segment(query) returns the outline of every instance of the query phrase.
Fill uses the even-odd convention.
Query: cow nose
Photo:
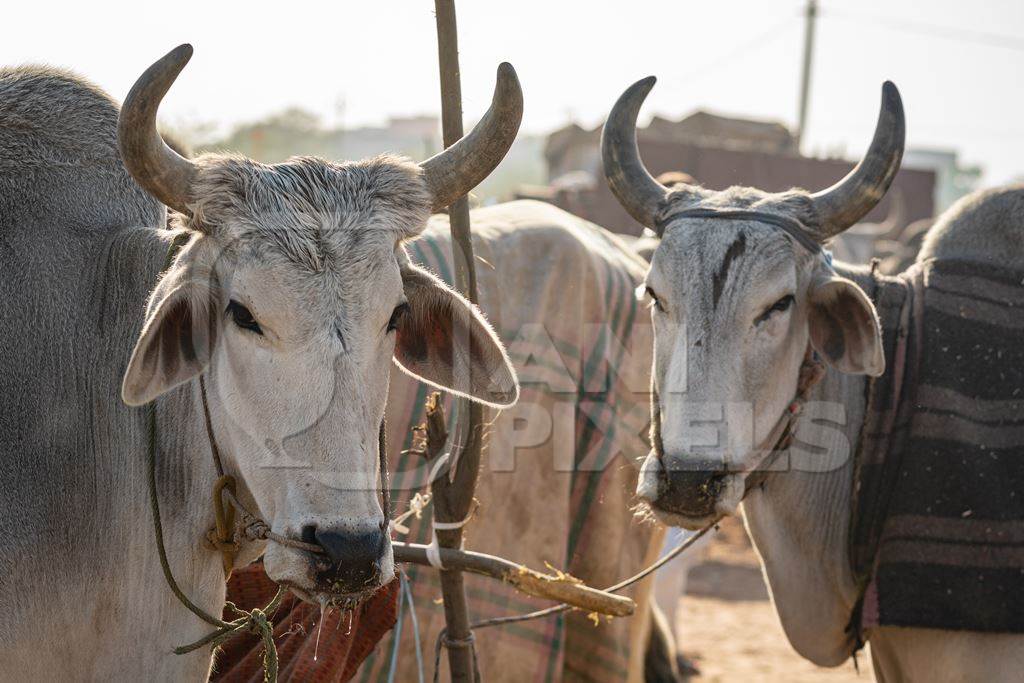
[[[347,530],[316,528],[313,535],[330,559],[330,565],[326,566],[321,565],[317,574],[317,584],[332,592],[355,593],[376,585],[381,577],[381,562],[385,554],[387,538],[384,527],[376,526],[372,530],[355,532]]]
[[[653,502],[654,506],[665,511],[689,517],[705,517],[714,514],[717,502],[724,488],[726,472],[722,461],[688,458],[665,458],[665,462],[658,475],[657,497]]]

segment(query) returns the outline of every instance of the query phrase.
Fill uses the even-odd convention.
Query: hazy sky
[[[236,2],[183,0],[161,3],[121,2],[58,2],[36,0],[5,5],[0,64],[42,61],[75,69],[122,99],[136,77],[153,61],[180,42],[192,42],[196,54],[161,109],[169,123],[207,121],[228,124],[254,119],[295,104],[320,113],[327,123],[353,125],[382,122],[388,115],[436,111],[439,105],[433,3],[427,0]],[[599,123],[624,87],[650,73],[660,78],[643,111],[677,117],[697,107],[795,122],[803,30],[800,0],[636,0],[611,2],[558,0],[460,0],[458,7],[466,118],[478,118],[490,100],[496,63],[507,59],[517,68],[527,98],[523,130],[540,133],[574,119],[587,126]],[[985,165],[987,185],[1024,173],[1024,2],[1018,0],[824,0],[818,26],[807,142],[810,150],[860,152],[869,140],[876,116],[881,82],[891,78],[901,89],[907,111],[909,145],[959,149],[965,162]]]

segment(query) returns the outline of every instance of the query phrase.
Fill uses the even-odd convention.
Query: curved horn
[[[490,108],[474,129],[449,148],[421,163],[425,180],[433,196],[432,211],[442,210],[470,191],[486,178],[502,160],[516,138],[522,116],[523,100],[521,88],[514,68],[509,63],[501,63],[498,68],[496,86]]]
[[[651,76],[635,83],[622,94],[613,107],[602,131],[601,146],[604,172],[612,191],[629,214],[642,225],[657,230],[656,217],[659,208],[667,193],[667,189],[653,178],[640,159],[636,135],[636,122],[640,108],[656,81],[655,77]]]
[[[118,126],[119,147],[124,165],[135,180],[148,192],[165,205],[180,212],[188,213],[187,207],[191,186],[197,171],[195,166],[167,146],[156,128],[156,115],[161,101],[194,52],[190,44],[183,44],[171,51],[147,69],[139,78],[130,91],[120,111]]]
[[[873,139],[867,152],[858,164],[847,176],[831,187],[811,195],[822,225],[821,233],[815,236],[820,241],[835,236],[853,225],[871,210],[884,196],[899,168],[903,153],[905,134],[905,118],[900,94],[893,82],[887,81],[883,84],[881,108]]]

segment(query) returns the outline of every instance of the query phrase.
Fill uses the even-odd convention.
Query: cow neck
[[[156,404],[155,400],[147,406],[148,436],[148,488],[154,527],[154,532],[160,564],[167,585],[181,604],[203,621],[214,627],[214,631],[194,643],[173,648],[174,654],[187,654],[208,645],[215,647],[237,635],[251,633],[258,635],[265,645],[264,660],[265,681],[276,683],[278,670],[276,647],[273,640],[273,625],[266,615],[276,610],[284,595],[284,589],[279,589],[276,595],[266,607],[247,611],[231,606],[238,618],[232,621],[226,621],[207,612],[190,600],[177,583],[170,568],[163,537],[156,481],[156,462],[158,439]]]

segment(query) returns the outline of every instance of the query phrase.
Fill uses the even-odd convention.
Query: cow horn
[[[121,109],[118,125],[118,140],[123,163],[136,182],[165,205],[180,212],[187,213],[191,187],[198,170],[193,164],[168,147],[157,130],[156,117],[159,105],[176,78],[192,56],[193,47],[184,43],[171,51],[147,69],[134,84]]]
[[[612,191],[629,214],[643,226],[658,230],[656,216],[668,190],[650,175],[640,159],[636,135],[636,123],[640,108],[656,81],[655,77],[651,76],[635,83],[622,94],[613,107],[603,129],[601,143],[604,172]]]
[[[523,105],[522,91],[514,68],[509,63],[501,63],[498,68],[496,86],[490,108],[473,130],[447,149],[420,164],[424,177],[433,197],[432,210],[436,212],[442,210],[470,191],[486,178],[502,160],[516,138],[522,117]]]
[[[883,85],[880,113],[871,145],[863,158],[847,176],[829,188],[811,195],[821,223],[821,231],[815,236],[820,242],[837,235],[853,225],[869,212],[884,196],[899,168],[903,153],[905,134],[905,121],[903,107],[899,91],[892,82],[886,81]]]

